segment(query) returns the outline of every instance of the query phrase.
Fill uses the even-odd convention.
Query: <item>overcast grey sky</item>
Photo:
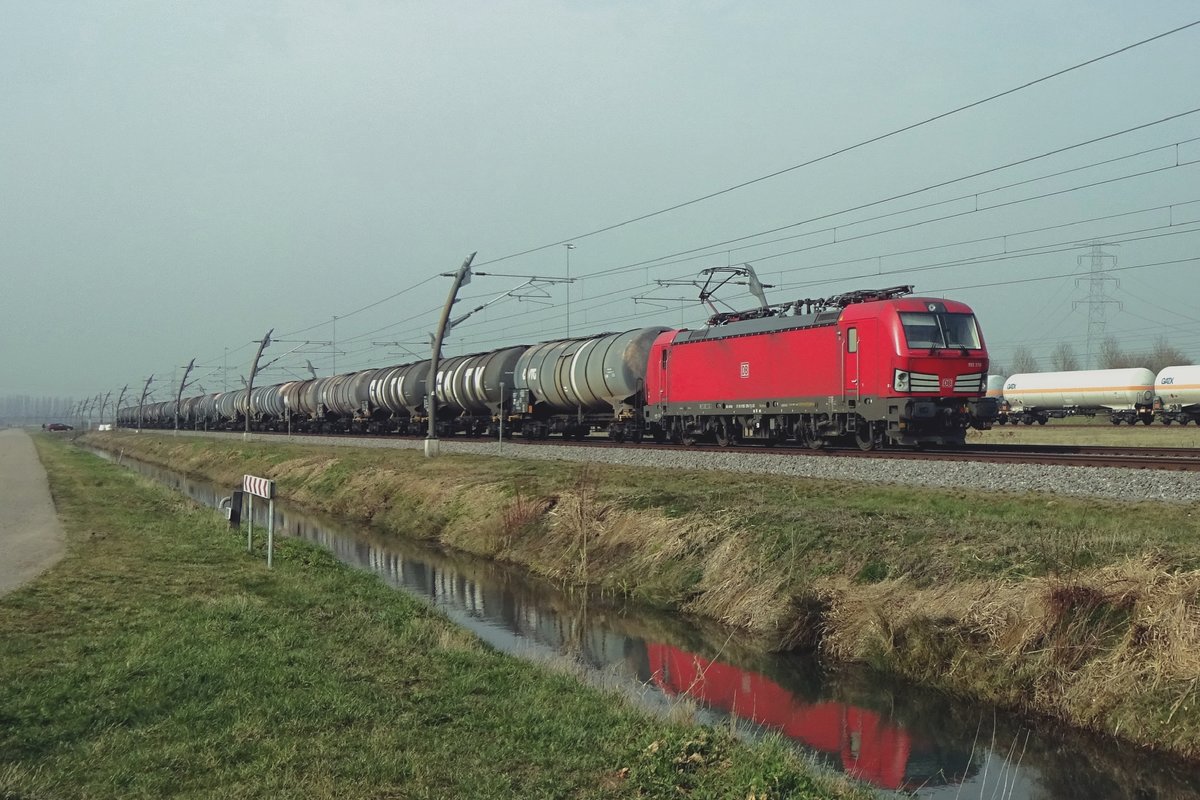
[[[205,390],[239,385],[258,337],[275,328],[270,357],[297,348],[261,380],[276,382],[301,373],[307,359],[323,373],[411,361],[404,348],[424,354],[453,271],[471,251],[483,271],[565,277],[570,240],[570,331],[575,334],[659,324],[696,326],[707,316],[686,287],[657,288],[655,279],[690,277],[705,266],[753,262],[777,302],[899,282],[974,305],[996,361],[1027,344],[1044,359],[1060,339],[1085,349],[1088,313],[1082,242],[1104,240],[1116,258],[1106,328],[1134,350],[1162,335],[1200,360],[1200,164],[1200,112],[1082,147],[1071,146],[1200,108],[1200,25],[941,120],[682,209],[590,236],[585,234],[830,154],[1199,19],[1195,2],[918,3],[674,2],[29,2],[0,0],[0,393],[89,395],[173,373],[195,356]],[[503,300],[452,331],[447,354],[561,337],[566,331],[566,289],[557,285],[546,302]],[[466,310],[518,285],[519,279],[479,277],[464,290]],[[963,177],[1070,146],[1065,152],[967,180]],[[949,181],[955,183],[888,202],[888,198]]]

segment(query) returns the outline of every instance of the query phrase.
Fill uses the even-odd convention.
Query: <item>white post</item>
[[[252,553],[253,508],[253,494],[247,492],[245,496],[248,498],[247,529],[247,551]]]
[[[504,419],[505,415],[504,394],[505,385],[502,381],[500,384],[500,395],[501,399],[499,429],[498,450],[498,454],[502,454],[504,431]]]
[[[274,502],[273,497],[269,501],[269,513],[267,543],[267,565],[269,569],[272,568],[273,538],[274,520]]]

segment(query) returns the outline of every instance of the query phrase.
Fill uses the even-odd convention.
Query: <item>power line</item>
[[[545,250],[610,231],[683,208],[804,168],[932,123],[1031,87],[1196,26],[1200,24],[1197,20],[1109,52],[973,102],[839,149],[813,159],[763,175],[699,197],[594,230],[567,237],[553,242],[485,261],[476,266],[487,265]]]
[[[757,237],[771,234],[879,205],[1014,167],[1158,125],[1200,112],[1200,106],[1186,111],[1122,130],[966,175],[932,184],[877,200],[781,226],[698,247],[667,254],[659,257],[587,274],[581,277],[598,277],[643,267],[652,266],[663,260],[696,253],[700,251],[745,241]],[[980,193],[971,193],[955,199],[959,200],[974,196]],[[998,208],[1009,204],[1000,204],[986,209]],[[1173,169],[1177,165],[1171,165],[1161,170]]]

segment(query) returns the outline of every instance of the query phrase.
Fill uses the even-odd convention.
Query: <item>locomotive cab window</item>
[[[856,328],[849,328],[847,332],[847,352],[854,353],[858,351],[858,337]]]
[[[977,349],[981,348],[976,322],[973,314],[913,312],[900,312],[900,317],[909,349]]]

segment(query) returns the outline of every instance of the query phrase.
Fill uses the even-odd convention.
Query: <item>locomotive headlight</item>
[[[898,391],[907,391],[909,388],[909,372],[897,369],[894,373],[893,386]]]

